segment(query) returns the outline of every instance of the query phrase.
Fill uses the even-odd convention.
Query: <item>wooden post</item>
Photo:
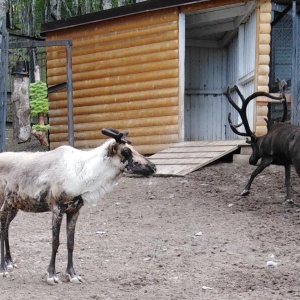
[[[12,93],[11,97],[13,114],[13,137],[18,143],[22,143],[30,140],[31,134],[30,104],[29,99],[29,81],[28,72],[25,61],[18,61],[13,69],[12,75]]]

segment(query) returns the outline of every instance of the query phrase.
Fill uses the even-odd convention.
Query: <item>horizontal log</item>
[[[260,23],[266,23],[270,24],[271,22],[271,13],[269,12],[260,12],[260,17],[259,15]]]
[[[136,91],[149,91],[158,89],[173,88],[178,87],[178,78],[169,78],[171,79],[158,80],[136,83],[104,87],[96,88],[92,89],[76,90],[73,91],[73,98],[78,99],[86,97],[91,97],[95,96],[102,97],[106,95],[112,95],[124,93],[128,93]],[[52,95],[50,99],[57,100],[61,100],[66,99],[66,92],[58,92]]]
[[[166,127],[174,125],[178,126],[178,115],[174,116],[168,116],[147,118],[118,120],[106,120],[102,122],[80,123],[74,124],[74,132],[89,131],[99,131],[103,128],[108,127],[106,128],[113,127],[119,130],[127,130],[130,132],[136,132],[137,129],[142,128],[161,126],[165,126]],[[63,132],[67,134],[68,130],[68,125],[65,123],[61,125],[56,125],[52,124],[51,119],[50,120],[51,125],[50,130],[51,134],[59,133],[63,133]]]
[[[72,38],[73,39],[80,39],[96,35],[115,34],[118,32],[134,30],[138,30],[145,27],[163,26],[172,22],[178,22],[178,9],[175,7],[170,9],[158,10],[154,12],[133,15],[116,19],[96,22],[91,23],[86,25],[78,26],[64,30],[46,33],[47,40],[66,39]]]
[[[263,23],[259,25],[259,33],[262,34],[270,34],[271,30],[271,24],[269,23]]]
[[[257,116],[256,119],[256,126],[266,126],[267,123],[266,122],[265,118],[267,118],[267,116]]]
[[[270,71],[270,69],[268,65],[259,65],[258,68],[258,75],[268,75]]]
[[[157,54],[146,55],[142,60],[137,57],[132,57],[128,60],[122,59],[103,61],[97,60],[95,55],[95,61],[92,63],[75,66],[71,67],[73,73],[72,78],[74,82],[86,79],[104,78],[114,76],[153,71],[168,69],[173,68],[178,68],[178,55],[177,51],[173,50]],[[65,66],[61,67],[53,66],[48,71],[49,83],[48,81],[49,86],[66,78],[66,70]]]
[[[152,136],[136,137],[131,137],[130,140],[132,143],[133,147],[144,145],[159,144],[171,144],[177,142],[178,142],[178,135],[176,134],[168,135],[156,135]],[[75,136],[74,142],[74,146],[77,148],[93,148],[97,147],[105,142],[108,139],[103,139],[103,135],[99,136],[97,139],[87,140],[78,140]],[[56,147],[60,145],[64,145],[68,144],[67,134],[65,137],[65,141],[63,140],[55,140],[55,138],[51,139],[51,147]]]
[[[75,81],[73,85],[73,90],[78,90],[91,89],[103,87],[116,86],[128,84],[134,84],[143,83],[160,80],[165,80],[166,78],[170,79],[172,78],[177,80],[178,76],[178,69],[168,69],[166,70],[162,70],[150,72],[143,73],[129,74],[125,76],[116,76],[104,78],[90,79],[86,79],[82,81]]]
[[[267,127],[265,126],[256,126],[255,134],[258,136],[262,136],[266,134],[267,132]]]
[[[169,42],[172,41],[171,35],[176,33],[178,28],[177,22],[164,25],[164,27],[141,28],[142,29],[129,32],[123,33],[104,35],[100,35],[96,34],[91,37],[79,40],[77,39],[73,39],[72,55],[73,57],[95,53],[99,52],[103,53],[109,57],[109,50],[117,53],[110,54],[115,56],[119,55],[121,57],[122,53],[120,49],[130,48],[132,52],[138,54],[139,51],[143,51],[146,46],[145,44],[149,44],[149,36],[157,36],[161,34],[165,35],[163,40],[162,35],[160,38],[165,45],[160,47],[165,47],[170,45]],[[49,47],[47,53],[47,60],[55,60],[65,58],[66,54],[65,48]],[[115,50],[113,51],[111,48],[112,43],[116,43],[117,45],[114,44]],[[178,39],[177,34],[173,36],[174,41]],[[169,38],[168,38],[167,42],[165,37],[167,34]],[[80,46],[80,41],[85,42]],[[157,42],[154,44],[162,44]],[[147,46],[152,47],[152,44]],[[139,41],[135,40],[139,38]]]
[[[132,119],[147,118],[158,117],[173,116],[178,115],[178,106],[169,107],[161,108],[153,108],[145,110],[135,110],[123,112],[116,112],[96,114],[74,116],[74,123],[80,123],[101,122],[113,120],[121,120]],[[50,113],[50,125],[62,125],[66,123],[66,117],[56,117],[52,118]]]
[[[260,91],[268,93],[269,91],[269,90],[268,86],[262,86],[258,85],[257,87],[257,91]]]
[[[258,55],[258,64],[261,65],[269,65],[270,60],[270,56],[268,55]]]
[[[132,129],[129,133],[128,139],[131,141],[134,138],[145,137],[149,137],[155,135],[167,135],[178,134],[178,125],[172,125],[167,127],[165,126],[158,126],[139,128]],[[75,132],[74,136],[75,140],[92,140],[96,139],[103,138],[103,136],[99,130],[96,131],[85,131]],[[51,133],[51,141],[60,142],[66,141],[68,136],[69,135],[65,132],[61,132],[63,133],[57,133],[55,134]],[[122,129],[118,130],[122,131]]]
[[[260,105],[262,104],[256,106],[256,114],[257,116],[261,116],[266,117],[268,114],[268,107],[265,103],[265,105]]]
[[[110,63],[117,67],[120,66],[129,65],[128,59],[132,59],[131,60],[134,64],[139,63],[153,61],[153,55],[157,55],[159,58],[155,57],[154,61],[161,57],[162,53],[166,53],[174,56],[174,50],[175,54],[178,46],[178,41],[169,41],[168,43],[164,42],[157,43],[140,47],[136,47],[128,49],[114,50],[110,50],[103,52],[100,51],[94,52],[92,58],[91,56],[87,62],[86,55],[76,57],[77,64],[72,63],[72,69],[73,73],[79,72],[83,72],[93,70],[97,67],[99,70],[98,64],[101,64],[101,69],[110,67]],[[65,58],[57,60],[47,60],[47,67],[49,68],[48,72],[49,76],[54,76],[66,73],[65,72],[66,62]],[[53,73],[50,68],[57,68],[59,73]],[[96,62],[96,66],[92,65]],[[87,65],[86,67],[83,63]]]
[[[259,55],[268,55],[269,57],[270,51],[270,45],[268,44],[260,44],[259,47]]]
[[[156,71],[144,73],[139,73],[127,75],[123,75],[103,78],[89,79],[78,81],[73,81],[73,92],[80,90],[92,89],[104,87],[104,88],[120,86],[129,85],[137,85],[138,83],[142,83],[151,82],[159,80],[165,80],[166,78],[170,79],[172,78],[177,80],[178,74],[178,69],[169,69],[167,70]]]
[[[153,90],[143,91],[135,91],[110,95],[93,96],[83,97],[77,99],[73,99],[73,107],[79,107],[86,106],[107,104],[114,103],[122,103],[132,101],[136,101],[156,99],[160,99],[178,97],[178,87],[177,87]],[[51,110],[62,108],[67,108],[67,95],[66,90],[63,95],[59,96],[64,100],[57,100],[56,94],[49,94],[49,104]]]
[[[173,57],[178,57],[178,51],[176,48],[176,42],[172,41],[169,46],[162,50],[156,49],[151,52],[145,51],[138,54],[132,53],[130,49],[121,49],[123,56],[120,57],[119,55],[114,56],[114,51],[108,55],[100,51],[96,52],[91,55],[85,55],[74,57],[72,60],[72,69],[74,73],[79,72],[83,72],[88,70],[103,69],[108,68],[111,66],[115,67],[122,66],[127,66],[127,65],[144,63],[152,61],[164,60],[165,59],[167,60]],[[57,60],[47,60],[47,68],[58,68],[65,69],[66,63],[66,59],[61,59]]]
[[[264,1],[266,2],[261,2],[260,5],[260,12],[263,13],[270,13],[272,9],[272,6],[271,1]]]
[[[131,65],[122,66],[122,65],[113,63],[111,66],[108,64],[104,64],[101,68],[99,67],[90,69],[86,69],[83,67],[75,68],[72,78],[74,82],[84,79],[104,78],[121,75],[128,75],[130,74],[152,72],[159,70],[174,69],[178,68],[178,61],[176,56],[174,59],[163,59],[163,57],[157,56],[155,61],[140,63],[138,64],[134,63]],[[54,74],[51,77],[49,74],[49,81],[48,85],[52,85],[56,83],[66,79],[66,74],[62,73],[62,75]]]
[[[260,44],[270,44],[271,38],[270,34],[266,34],[268,33],[264,34],[260,34],[258,35],[258,39]]]
[[[258,85],[265,86],[263,85],[268,86],[269,80],[269,76],[267,75],[258,75],[257,82]]]
[[[126,49],[122,47],[116,50],[108,48],[106,51],[111,51],[111,56],[109,57],[99,49],[97,52],[80,56],[72,56],[72,69],[74,73],[79,72],[77,71],[83,72],[86,70],[99,70],[107,68],[122,66],[129,66],[133,64],[139,64],[151,61],[157,61],[166,59],[169,60],[174,57],[178,57],[177,41],[170,41],[168,49],[164,51],[145,52],[140,54],[134,55],[129,54],[131,48]],[[60,58],[62,59],[50,60],[47,59],[47,67],[49,71],[53,68],[58,68],[58,75],[63,74],[61,70],[65,70],[66,64],[66,58]],[[120,51],[123,55],[124,52],[124,56],[120,56]],[[50,71],[49,76],[54,74]],[[165,42],[162,38],[161,42]]]
[[[174,98],[148,100],[136,101],[131,101],[133,102],[128,101],[123,103],[113,103],[100,105],[86,106],[85,103],[79,103],[83,106],[74,107],[73,112],[74,115],[85,115],[99,113],[104,113],[119,112],[133,110],[140,110],[152,108],[157,108],[161,107],[161,108],[170,106],[174,106],[178,105],[178,97],[172,97]],[[56,109],[51,112],[51,118],[56,117],[64,116],[65,118],[68,114],[67,107],[63,109]]]
[[[165,24],[168,24],[172,22],[178,22],[178,11],[176,7],[169,10],[157,10],[153,12],[146,13],[133,15],[125,17],[108,20],[101,21],[66,29],[53,32],[46,33],[47,39],[69,39],[71,35],[73,39],[80,39],[96,35],[102,35],[120,32],[120,33],[134,30],[138,30],[145,27],[162,26]]]
[[[140,153],[144,155],[150,155],[158,152],[168,148],[172,143],[168,144],[161,144],[141,145],[133,145],[135,149],[136,150]],[[79,143],[75,142],[75,147],[79,149],[85,149],[94,148],[102,144],[101,142],[99,145],[98,141],[94,141],[90,142],[83,141]],[[66,142],[54,142],[50,144],[50,149],[52,150],[60,146],[64,145],[68,145],[68,143]]]

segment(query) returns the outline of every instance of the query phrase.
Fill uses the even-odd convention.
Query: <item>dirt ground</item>
[[[254,182],[251,194],[247,197],[239,196],[253,168],[252,166],[222,161],[208,166],[184,177],[156,177],[146,178],[126,176],[121,179],[113,191],[100,201],[97,206],[83,206],[77,226],[74,257],[75,269],[86,282],[81,284],[69,284],[64,276],[67,260],[65,228],[65,220],[61,234],[61,243],[57,259],[57,267],[62,283],[55,286],[49,286],[46,282],[46,270],[50,259],[51,247],[51,213],[34,214],[20,212],[11,225],[10,231],[12,252],[18,266],[8,278],[0,278],[0,300],[69,299],[176,300],[188,299],[219,300],[253,299],[262,300],[300,299],[300,244],[299,239],[300,217],[299,207],[300,201],[299,179],[294,172],[292,177],[295,206],[283,205],[285,193],[283,167],[272,166],[263,172]]]

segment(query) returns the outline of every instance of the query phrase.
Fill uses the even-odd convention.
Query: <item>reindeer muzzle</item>
[[[138,174],[147,177],[155,173],[156,172],[156,168],[155,164],[151,163],[151,162],[144,158],[147,163],[143,164],[138,162],[135,162],[134,163],[131,149],[125,146],[121,152],[121,153],[124,158],[124,160],[123,162],[127,161],[126,170],[127,168],[128,172],[135,174]]]

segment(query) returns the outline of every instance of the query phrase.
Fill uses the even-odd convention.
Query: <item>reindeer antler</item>
[[[122,144],[126,143],[131,144],[131,142],[130,141],[126,139],[126,135],[127,136],[129,132],[128,131],[120,132],[117,130],[113,128],[109,128],[109,129],[104,128],[100,131],[105,135],[114,138],[119,144],[124,143]]]
[[[248,105],[251,101],[257,97],[262,96],[264,96],[273,99],[280,100],[283,98],[281,97],[277,97],[265,92],[256,92],[250,95],[249,97],[245,98],[242,94],[239,89],[235,84],[234,88],[241,99],[242,101],[242,106],[241,108],[235,103],[230,94],[230,86],[227,87],[227,91],[224,93],[227,97],[230,103],[239,114],[242,120],[242,123],[235,125],[232,122],[231,117],[231,113],[228,114],[228,121],[233,132],[238,135],[243,136],[248,136],[251,138],[251,142],[255,142],[257,138],[254,132],[251,131],[247,117],[246,110]],[[242,125],[244,125],[245,131],[246,132],[240,132],[240,131],[236,129]]]

